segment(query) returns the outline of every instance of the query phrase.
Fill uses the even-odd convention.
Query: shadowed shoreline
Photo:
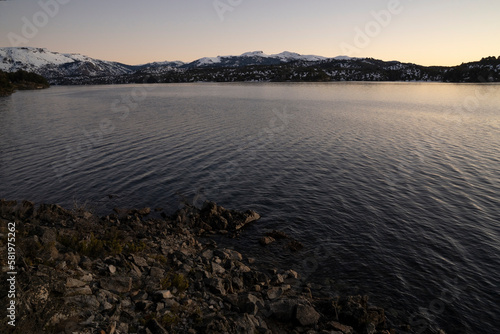
[[[126,210],[115,210],[114,214],[98,217],[82,208],[67,210],[59,206],[0,200],[1,233],[5,241],[7,223],[16,223],[16,268],[17,272],[16,317],[16,330],[22,332],[36,332],[42,329],[51,333],[75,332],[80,333],[286,333],[397,333],[394,329],[388,329],[384,310],[368,304],[368,297],[352,296],[329,298],[315,293],[293,268],[283,271],[274,268],[256,269],[259,259],[245,256],[233,250],[220,247],[207,236],[217,232],[228,235],[240,232],[247,224],[258,224],[259,214],[250,210],[243,212],[228,210],[211,202],[206,202],[201,209],[186,205],[169,217],[162,212],[162,218],[147,218],[153,211],[149,208]],[[2,332],[13,329],[2,322]],[[6,296],[2,296],[2,306],[10,303]]]

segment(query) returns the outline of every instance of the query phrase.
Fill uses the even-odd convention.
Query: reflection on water
[[[108,212],[114,206],[163,207],[172,212],[178,205],[178,192],[201,203],[206,198],[235,209],[253,208],[263,215],[263,219],[249,228],[244,238],[236,240],[234,247],[269,256],[267,261],[291,266],[312,280],[332,283],[332,291],[370,294],[376,303],[392,307],[392,316],[404,309],[402,316],[416,315],[417,319],[438,300],[446,300],[444,310],[430,316],[432,324],[457,332],[493,333],[498,317],[495,311],[500,298],[497,279],[499,275],[500,165],[500,85],[461,85],[430,83],[359,83],[281,84],[211,84],[69,87],[54,87],[46,91],[20,92],[0,100],[0,197],[58,203],[71,207],[73,200],[93,202],[99,212]],[[260,248],[256,239],[269,229],[282,229],[306,245],[305,251],[297,255]]]

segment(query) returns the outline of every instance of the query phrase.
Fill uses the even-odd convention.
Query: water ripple
[[[304,275],[321,282],[332,279],[336,290],[352,293],[369,293],[376,303],[410,311],[425,308],[445,292],[452,296],[433,325],[447,329],[493,333],[498,319],[494,311],[498,300],[500,217],[500,171],[499,94],[493,95],[473,114],[462,117],[453,114],[456,99],[474,93],[475,85],[459,85],[331,83],[327,84],[303,84],[223,85],[218,84],[162,85],[152,86],[146,99],[123,120],[111,112],[111,101],[132,91],[133,86],[77,87],[55,87],[43,92],[20,92],[0,101],[0,197],[58,203],[71,207],[73,199],[95,201],[98,211],[106,213],[114,206],[162,206],[173,210],[178,206],[179,195],[208,198],[228,207],[256,209],[263,217],[259,223],[251,226],[245,238],[234,241],[234,247],[257,254],[271,254],[258,246],[258,237],[267,230],[279,228],[305,244],[305,252],[291,256],[284,251],[267,258],[275,264],[295,268]],[[116,127],[110,134],[96,135],[100,121],[109,117]],[[318,263],[313,272],[304,264],[308,261]],[[115,199],[105,202],[106,194],[115,194]],[[71,152],[76,153],[77,161],[71,160]]]

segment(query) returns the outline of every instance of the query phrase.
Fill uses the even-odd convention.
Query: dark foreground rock
[[[145,219],[151,210],[124,210],[122,214],[113,214],[103,217],[97,217],[83,210],[68,211],[58,205],[41,205],[37,207],[31,202],[10,202],[1,200],[0,205],[2,252],[6,249],[7,222],[16,222],[16,268],[17,272],[16,311],[16,332],[21,333],[210,333],[344,333],[394,333],[387,330],[384,310],[368,305],[367,298],[359,296],[331,299],[313,295],[295,271],[256,270],[252,260],[233,250],[219,247],[211,239],[202,237],[208,232],[234,233],[260,217],[253,211],[240,212],[228,210],[208,201],[201,210],[189,206],[164,219]],[[4,316],[0,328],[1,333],[13,332],[13,328],[7,325]],[[0,305],[8,305],[9,298],[2,293]],[[1,255],[2,266],[6,266],[7,256]]]

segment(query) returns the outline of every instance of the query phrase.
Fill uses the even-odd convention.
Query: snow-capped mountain
[[[222,82],[243,81],[413,81],[474,82],[500,82],[500,57],[491,57],[453,67],[428,67],[395,61],[385,61],[369,58],[354,58],[343,56],[329,58],[313,55],[302,55],[287,51],[277,54],[268,55],[261,51],[246,52],[238,56],[228,56],[206,57],[187,63],[179,61],[165,61],[133,66],[119,63],[99,60],[78,54],[68,54],[53,52],[46,49],[25,47],[21,48],[0,48],[0,71],[13,72],[21,69],[39,74],[45,77],[53,84],[100,84],[123,83],[187,82],[210,81]]]
[[[9,47],[0,49],[0,71],[13,72],[21,69],[39,74],[47,78],[53,83],[60,82],[60,78],[99,77],[115,77],[139,72],[157,75],[169,72],[196,68],[221,67],[240,67],[254,65],[275,65],[299,61],[309,62],[322,61],[329,58],[312,55],[302,55],[287,51],[277,54],[268,55],[261,51],[246,52],[238,56],[228,56],[206,57],[199,59],[188,64],[180,61],[170,61],[156,62],[139,65],[129,65],[95,59],[84,55],[53,52],[43,48],[21,47],[21,48]]]
[[[65,54],[56,52],[52,52],[44,48],[38,48],[24,47],[20,48],[10,47],[5,48],[0,48],[0,70],[8,72],[13,72],[21,69],[27,71],[37,73],[49,79],[73,76],[83,76],[87,77],[106,76],[104,75],[113,76],[122,75],[131,73],[134,71],[128,66],[120,63],[98,60],[79,54]]]
[[[180,61],[164,61],[162,62],[154,62],[141,65],[139,65],[137,66],[141,68],[152,67],[168,66],[173,67],[179,67],[185,64],[184,62]]]
[[[313,55],[300,55],[300,54],[287,51],[277,54],[268,55],[261,51],[245,52],[238,56],[228,55],[230,56],[205,57],[185,65],[183,67],[187,68],[206,67],[236,67],[254,65],[275,65],[277,64],[298,61],[312,62],[326,60],[329,58]]]

